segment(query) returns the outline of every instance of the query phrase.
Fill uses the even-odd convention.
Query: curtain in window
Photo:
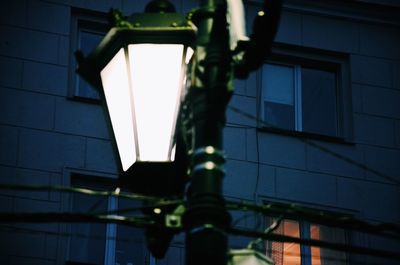
[[[273,260],[275,265],[283,265],[283,257],[284,243],[282,242],[265,241],[266,255],[267,256],[271,258]],[[278,228],[272,232],[278,234],[282,234],[284,233],[284,229],[282,224],[278,226]],[[273,224],[274,220],[274,219],[270,218],[266,218],[266,226],[269,227]]]
[[[331,265],[346,264],[346,253],[337,251],[331,249],[312,247],[312,264],[319,265]],[[345,242],[345,234],[343,229],[341,229],[324,226],[311,225],[311,238],[314,239],[325,241],[333,243],[337,243],[344,244]]]
[[[271,256],[275,264],[276,265],[283,265],[284,243],[282,242],[272,242],[271,250],[272,254]],[[274,231],[278,234],[284,234],[284,227],[282,224]]]
[[[270,242],[266,242],[267,256],[271,257],[275,265],[301,265],[301,249],[299,244],[288,242]],[[283,220],[275,231],[272,233],[279,234],[294,237],[300,238],[300,229],[298,221],[290,220]],[[269,224],[270,225],[274,219],[270,219]]]

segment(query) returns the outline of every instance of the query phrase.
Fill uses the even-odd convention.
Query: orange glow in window
[[[272,258],[276,265],[301,265],[300,245],[296,243],[284,242],[286,243],[276,242],[272,242]],[[280,227],[275,232],[281,234],[288,236],[300,238],[299,223],[295,221],[286,220],[281,223]]]
[[[321,265],[321,249],[318,247],[311,247],[312,265]],[[311,238],[313,239],[320,240],[320,227],[316,225],[311,225],[310,230]]]

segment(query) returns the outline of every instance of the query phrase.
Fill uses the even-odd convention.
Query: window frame
[[[324,227],[324,224],[315,223],[307,220],[304,220],[291,216],[282,219],[280,225],[282,225],[284,221],[289,221],[298,223],[299,234],[299,238],[307,240],[312,239],[311,232],[311,226],[316,225],[320,227]],[[301,265],[312,265],[312,246],[300,244],[300,257]],[[344,237],[344,244],[351,244],[351,230],[346,229],[337,227],[333,227],[325,226],[334,229],[342,229]],[[275,241],[269,240],[264,240],[265,248],[264,250],[266,255],[272,259],[272,243]],[[281,218],[278,215],[272,214],[268,216],[264,216],[264,227],[267,227],[270,222],[266,222],[268,218],[272,220]],[[327,210],[322,210],[327,213],[334,215],[338,215],[353,216],[347,212],[340,213]],[[345,260],[342,264],[349,264],[351,256],[347,252],[345,255]],[[321,211],[321,209],[318,208],[302,207],[310,210]],[[274,202],[274,204],[284,206],[284,203]],[[264,202],[264,204],[268,204],[268,202]]]
[[[70,43],[70,50],[72,54],[76,51],[80,49],[79,44],[81,36],[81,32],[85,32],[97,34],[105,36],[109,29],[108,17],[107,13],[89,10],[78,8],[72,8],[71,15]],[[92,97],[83,95],[79,93],[79,84],[80,76],[76,72],[78,65],[75,56],[70,56],[69,61],[69,79],[68,92],[67,96],[69,99],[91,103],[99,104],[101,101],[100,97]]]
[[[109,178],[106,176],[90,175],[82,173],[71,172],[70,177],[70,183],[72,187],[86,188],[90,189],[99,190],[105,190],[112,189],[118,185],[115,179]],[[111,223],[105,223],[104,240],[104,255],[102,258],[104,264],[113,264],[109,262],[115,257],[117,230],[117,224]],[[72,235],[70,235],[67,240],[67,246],[66,261],[73,264],[79,262],[71,260],[74,258],[71,255],[71,245]],[[118,205],[117,198],[110,196],[106,198],[107,202],[107,211],[114,210]],[[67,208],[69,212],[73,212],[73,193],[70,193],[67,199]],[[73,223],[68,225],[69,234],[72,232]],[[110,249],[111,246],[114,249]]]
[[[64,172],[64,183],[69,183],[69,186],[74,187],[85,188],[102,191],[107,190],[114,190],[119,186],[117,176],[82,170],[68,169]],[[103,247],[104,245],[104,252],[102,255],[103,264],[115,264],[117,257],[117,246],[119,238],[118,235],[118,224],[114,223],[105,223],[104,238]],[[66,251],[60,255],[61,260],[67,264],[80,264],[79,262],[73,261],[73,257],[71,254],[71,244],[72,234],[71,234],[74,223],[63,224],[63,229],[69,236],[64,239],[62,244],[66,247],[59,251]],[[67,212],[72,212],[73,206],[74,193],[66,193],[62,195],[62,200],[63,210]],[[122,203],[118,197],[108,196],[103,200],[106,200],[107,206],[107,211],[117,210],[121,203]],[[143,255],[145,260],[144,264],[153,265],[155,264],[155,259],[147,249],[144,237],[142,241],[140,238],[140,243],[143,243]]]
[[[353,143],[352,114],[352,98],[350,74],[349,58],[348,54],[330,51],[284,44],[275,44],[269,57],[265,60],[265,64],[285,65],[294,67],[295,76],[294,77],[295,85],[301,88],[301,68],[303,67],[335,72],[336,76],[336,96],[337,136],[326,135],[303,131],[301,125],[295,124],[295,129],[291,130],[269,126],[264,123],[264,119],[262,111],[263,97],[262,68],[257,73],[257,114],[258,118],[257,129],[260,131],[276,133],[297,137],[344,143]],[[301,96],[295,88],[294,94],[295,106],[295,115],[302,115]]]

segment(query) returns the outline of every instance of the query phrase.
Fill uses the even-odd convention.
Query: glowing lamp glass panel
[[[134,106],[135,108],[139,155],[138,159],[142,161],[172,161],[174,158],[172,154],[174,132],[182,87],[183,87],[183,58],[184,46],[177,44],[132,44],[128,46]]]
[[[131,106],[132,106],[129,80],[126,57],[123,48],[119,50],[119,51],[100,73],[104,92],[109,113],[113,129],[117,144],[123,170],[126,171],[132,164],[136,162],[135,136],[133,115]]]
[[[123,170],[129,169],[136,161],[157,162],[164,162],[173,161],[175,157],[175,150],[174,137],[176,123],[185,75],[185,65],[189,60],[192,54],[192,50],[186,49],[182,44],[131,44],[119,51],[101,72],[101,76],[106,102],[109,112],[113,129],[117,144]]]

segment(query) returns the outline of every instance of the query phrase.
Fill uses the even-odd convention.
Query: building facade
[[[399,1],[347,0],[286,0],[271,57],[265,59],[265,65],[246,80],[236,80],[234,93],[227,111],[227,123],[224,133],[224,146],[227,158],[224,194],[228,200],[261,204],[276,203],[288,204],[295,203],[313,211],[325,210],[339,216],[348,215],[373,223],[400,223],[400,5]],[[89,52],[107,29],[107,12],[111,7],[120,9],[124,14],[143,11],[148,0],[17,0],[0,3],[0,183],[12,184],[72,186],[103,190],[115,189],[119,165],[114,151],[106,118],[96,92],[75,74],[76,63],[72,53],[77,49]],[[145,247],[143,230],[113,224],[27,223],[3,223],[0,227],[0,264],[130,264],[184,264],[184,235],[176,236],[164,260],[154,260]],[[138,207],[138,202],[68,193],[0,190],[0,212],[105,212],[128,207]],[[345,244],[396,251],[400,248],[399,241],[352,231],[329,228],[302,220],[283,219],[278,216],[263,217],[232,211],[233,223],[238,227],[263,231],[278,219],[280,223],[276,233],[311,239],[321,239]],[[369,256],[334,252],[326,249],[274,242],[264,242],[263,249],[278,264],[396,264],[396,260],[384,260]],[[253,18],[262,5],[262,0],[244,0],[249,32]],[[193,0],[174,0],[177,12],[186,13],[199,4]],[[242,248],[252,239],[230,236],[230,247]]]

